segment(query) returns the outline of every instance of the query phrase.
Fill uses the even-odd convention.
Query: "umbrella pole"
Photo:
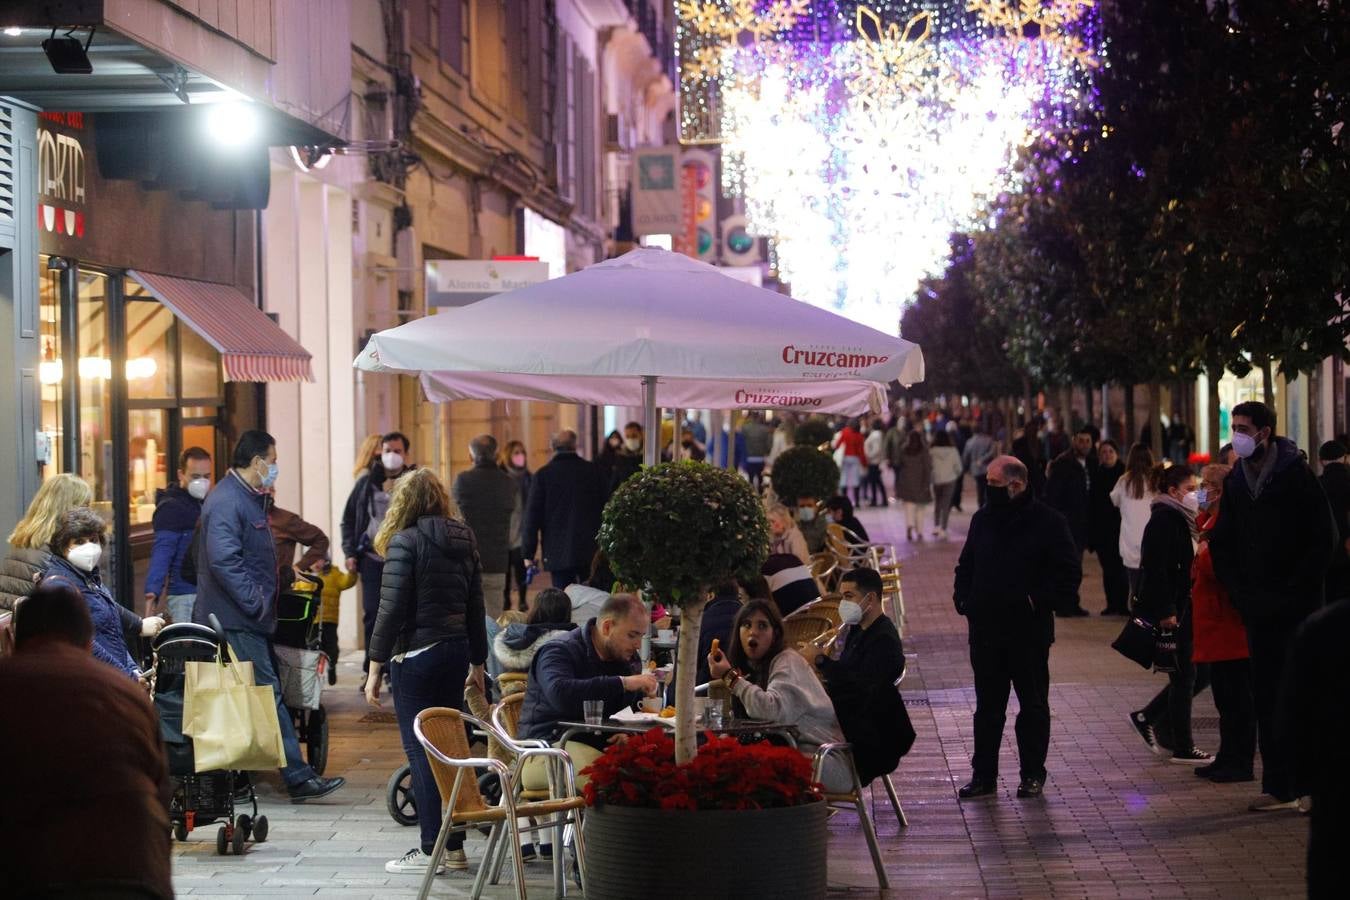
[[[683,459],[681,438],[682,436],[682,410],[677,407],[672,410],[673,420],[674,424],[671,451],[672,461],[677,462]]]
[[[658,417],[656,402],[656,376],[644,376],[642,380],[643,389],[644,427],[645,434],[644,443],[644,463],[650,467],[659,462],[660,421]]]

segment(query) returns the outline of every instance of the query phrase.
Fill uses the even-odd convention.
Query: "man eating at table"
[[[603,701],[605,718],[658,691],[659,683],[653,674],[642,672],[638,651],[650,625],[650,613],[634,594],[614,594],[604,603],[597,616],[563,638],[544,644],[536,654],[530,666],[528,683],[516,732],[519,739],[540,739],[554,743],[564,729],[558,723],[584,721],[584,701]],[[603,735],[578,733],[563,746],[578,773],[598,757],[606,741]],[[548,788],[546,766],[542,760],[530,760],[521,772],[524,789],[539,790]]]

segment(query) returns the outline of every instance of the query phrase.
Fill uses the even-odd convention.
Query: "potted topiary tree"
[[[697,653],[700,621],[710,590],[727,579],[756,576],[767,555],[769,535],[764,509],[749,483],[735,474],[704,463],[685,461],[646,468],[623,483],[606,506],[598,539],[618,582],[642,586],[682,612],[678,654],[681,661],[692,661]],[[696,732],[691,714],[676,718],[676,762],[688,762],[696,754]],[[693,711],[695,666],[680,665],[676,674],[675,697],[677,710]]]
[[[693,715],[696,662],[701,617],[712,587],[731,578],[756,575],[767,554],[768,526],[762,504],[748,483],[733,473],[703,463],[683,462],[650,467],[625,482],[614,494],[604,512],[599,542],[619,582],[641,586],[681,610],[674,737],[664,727],[611,746],[587,771],[585,832],[589,847],[586,892],[594,900],[680,900],[696,896],[751,898],[823,898],[826,888],[826,808],[811,780],[811,763],[795,749],[764,744],[742,745],[732,737],[711,737],[700,751]]]
[[[771,483],[774,491],[781,502],[790,506],[795,505],[800,498],[824,499],[833,495],[838,489],[840,474],[839,468],[830,455],[810,445],[799,445],[784,451],[775,461],[771,474]]]
[[[834,431],[824,418],[817,416],[813,416],[797,426],[794,433],[794,443],[798,446],[817,448],[830,443],[834,437]]]

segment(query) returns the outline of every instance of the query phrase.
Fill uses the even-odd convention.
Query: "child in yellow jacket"
[[[327,560],[318,577],[322,580],[321,607],[318,619],[321,629],[321,649],[329,657],[328,674],[328,684],[333,685],[336,681],[336,666],[339,654],[338,637],[338,626],[340,606],[340,593],[355,585],[359,577],[358,572],[348,572],[343,568],[334,566]]]

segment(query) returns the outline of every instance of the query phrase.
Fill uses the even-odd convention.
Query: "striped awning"
[[[130,270],[128,274],[220,353],[226,381],[243,382],[283,382],[314,381],[311,365],[311,355],[243,294],[232,286]]]

